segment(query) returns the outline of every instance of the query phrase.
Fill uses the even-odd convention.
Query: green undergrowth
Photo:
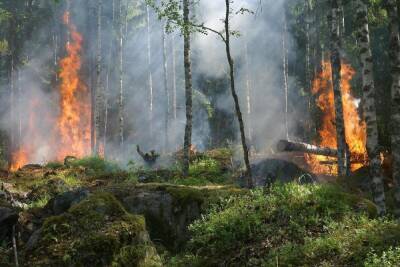
[[[231,164],[232,160],[231,159],[233,154],[231,150],[227,149],[217,149],[201,153],[192,154],[188,177],[184,177],[181,170],[181,166],[177,165],[166,169],[161,169],[131,168],[131,174],[136,180],[145,182],[146,183],[167,183],[179,185],[194,186],[201,186],[223,184],[232,184],[234,175]]]
[[[99,175],[106,175],[118,172],[122,171],[121,170],[117,163],[103,159],[103,158],[95,156],[91,157],[87,157],[80,159],[75,160],[70,162],[71,167],[80,167],[85,168],[86,172],[86,174]]]
[[[186,248],[186,252],[172,258],[169,262],[170,266],[272,266],[362,266],[373,250],[379,256],[392,246],[398,246],[400,242],[400,226],[391,220],[376,219],[376,209],[373,203],[358,196],[346,193],[337,187],[329,185],[321,185],[275,184],[270,189],[262,190],[255,190],[248,194],[229,197],[218,205],[214,205],[208,214],[190,226],[192,237]]]
[[[25,253],[24,266],[129,266],[160,266],[160,260],[147,234],[144,217],[127,213],[120,203],[112,195],[105,193],[96,193],[80,203],[70,208],[68,212],[58,216],[54,216],[46,219],[42,227],[39,239],[33,250]]]

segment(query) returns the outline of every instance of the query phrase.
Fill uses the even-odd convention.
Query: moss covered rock
[[[210,205],[219,201],[224,197],[234,195],[243,194],[247,191],[233,187],[225,186],[211,186],[199,187],[152,183],[154,184],[118,185],[112,186],[104,189],[117,197],[128,211],[137,214],[143,214],[148,224],[150,234],[153,240],[159,240],[162,245],[173,251],[178,249],[189,239],[188,227],[192,222],[201,217],[201,214],[205,212]]]
[[[31,251],[25,251],[25,266],[160,266],[160,259],[151,242],[146,230],[144,217],[140,216],[129,214],[113,196],[107,193],[96,193],[78,204],[73,206],[64,214],[47,218],[39,231],[36,243],[32,246]]]

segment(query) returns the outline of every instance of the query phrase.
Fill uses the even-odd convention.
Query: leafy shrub
[[[104,174],[108,174],[115,173],[121,171],[117,163],[111,162],[97,156],[92,156],[94,157],[87,157],[80,159],[75,160],[71,162],[71,166],[76,167],[84,167],[89,174],[95,174],[93,175]]]
[[[364,265],[367,267],[379,267],[383,266],[388,267],[394,267],[399,266],[400,260],[400,247],[393,248],[391,247],[386,251],[384,251],[379,257],[375,252],[371,252],[368,257]]]
[[[273,259],[275,264],[275,260],[284,257],[291,258],[283,262],[297,266],[301,266],[301,261],[295,262],[299,257],[305,259],[309,258],[307,253],[314,253],[311,255],[324,255],[327,259],[341,255],[338,251],[338,244],[348,242],[348,249],[353,247],[361,253],[355,251],[353,255],[366,256],[368,252],[358,243],[351,243],[357,232],[344,232],[340,228],[340,223],[336,224],[334,222],[346,222],[347,227],[356,228],[358,221],[363,226],[362,230],[367,234],[375,226],[380,224],[375,220],[367,218],[376,214],[375,206],[371,202],[346,193],[334,186],[320,185],[310,185],[304,186],[296,184],[276,184],[266,192],[262,190],[254,190],[251,194],[227,198],[221,205],[213,207],[208,215],[191,225],[190,229],[193,235],[188,246],[189,254],[197,255],[209,265],[218,265],[222,264],[241,265],[251,263],[257,266],[265,263],[265,259]],[[388,222],[387,227],[380,228],[376,235],[371,236],[370,243],[379,247],[392,238],[380,238],[381,234],[388,231],[394,236],[400,237],[400,233]],[[353,242],[358,242],[369,235],[360,235]],[[351,261],[351,256],[347,257],[342,255],[345,260]],[[343,236],[339,238],[341,232]]]
[[[64,165],[64,164],[60,162],[56,162],[56,161],[54,162],[48,162],[45,166],[46,168],[53,169],[58,169],[63,167]]]

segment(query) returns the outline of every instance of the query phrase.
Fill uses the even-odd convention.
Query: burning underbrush
[[[73,155],[77,157],[89,156],[91,147],[90,130],[91,121],[90,114],[91,105],[90,96],[90,92],[80,76],[82,65],[82,61],[81,57],[83,40],[82,36],[71,21],[70,15],[67,11],[63,17],[63,22],[68,32],[68,42],[65,44],[66,56],[59,61],[60,72],[59,73],[60,83],[58,86],[58,113],[52,114],[44,114],[40,108],[43,104],[47,106],[51,103],[44,102],[35,97],[31,99],[24,112],[29,115],[27,127],[21,130],[26,134],[22,139],[13,153],[10,169],[14,171],[29,163],[36,163],[51,160],[62,160],[68,155]],[[44,120],[49,129],[43,130],[43,122]]]
[[[354,171],[366,165],[367,163],[366,138],[366,122],[360,117],[359,108],[360,100],[355,98],[352,93],[351,85],[351,81],[356,72],[348,63],[342,63],[342,71],[341,69],[342,78],[341,83],[346,142],[350,153],[351,170]],[[335,149],[337,148],[337,141],[335,121],[335,113],[334,96],[332,82],[332,71],[330,61],[322,62],[322,71],[313,82],[312,93],[316,99],[316,103],[321,113],[321,122],[318,128],[318,136],[315,144],[321,147],[325,147]],[[311,154],[305,154],[310,169],[313,173],[320,174],[332,174],[334,175],[338,173],[337,158]]]

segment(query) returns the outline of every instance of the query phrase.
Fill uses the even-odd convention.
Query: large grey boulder
[[[253,184],[256,186],[266,186],[275,182],[279,182],[286,183],[295,181],[302,183],[312,183],[315,181],[315,177],[311,174],[302,169],[295,164],[291,162],[279,159],[265,159],[254,163],[251,166],[253,178]]]

